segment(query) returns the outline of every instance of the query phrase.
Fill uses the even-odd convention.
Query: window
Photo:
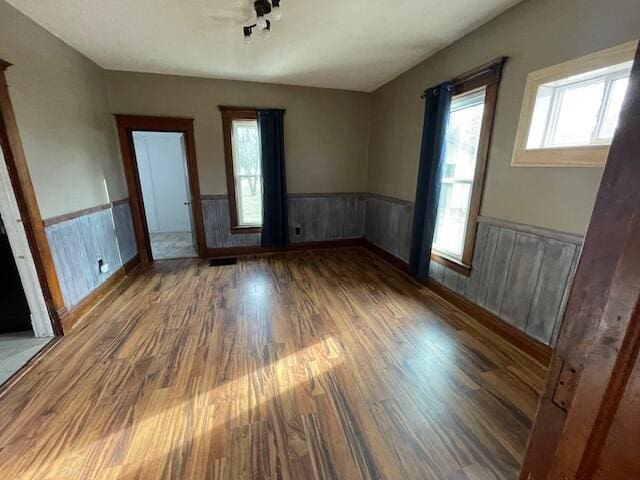
[[[531,126],[527,143],[527,149],[610,144],[624,97],[631,69],[632,61],[573,76],[560,80],[540,85],[537,92]]]
[[[469,275],[470,271],[481,199],[498,84],[505,59],[501,59],[453,81],[455,86],[450,108],[445,140],[445,154],[432,250],[432,259],[462,274]]]
[[[478,153],[485,98],[485,87],[478,91],[456,97],[452,101],[449,122],[447,128],[445,158],[433,244],[433,248],[440,253],[461,262],[464,250],[464,242],[468,225],[471,195]]]
[[[600,166],[604,164],[623,102],[631,69],[636,42],[630,43],[530,74],[527,83],[512,164],[536,166]]]
[[[220,107],[222,112],[229,205],[231,229],[232,233],[248,233],[259,232],[262,222],[262,182],[260,141],[255,109],[243,109],[227,107]]]

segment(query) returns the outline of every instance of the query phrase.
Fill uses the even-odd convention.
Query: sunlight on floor
[[[26,471],[22,478],[51,478],[59,476],[81,478],[83,471],[96,455],[103,460],[111,456],[118,459],[112,471],[115,475],[132,463],[146,472],[153,470],[156,463],[170,463],[166,460],[197,444],[208,444],[214,441],[219,431],[227,432],[229,425],[253,422],[266,417],[266,410],[282,408],[279,404],[296,389],[307,383],[311,395],[319,376],[330,371],[342,362],[337,341],[330,336],[306,348],[205,392],[195,394],[192,398],[179,399],[172,395],[176,390],[170,387],[153,391],[144,403],[144,411],[130,412],[130,426],[105,436],[93,435],[93,442],[85,443],[86,438],[77,438],[73,445],[53,454],[45,472],[42,468]],[[103,452],[101,446],[107,444],[117,445],[126,438],[130,442],[126,452],[111,451]],[[295,366],[310,363],[314,364],[306,369],[307,375],[298,375]],[[201,376],[202,384],[207,381]],[[69,434],[74,430],[70,425]],[[308,361],[304,359],[321,359]]]

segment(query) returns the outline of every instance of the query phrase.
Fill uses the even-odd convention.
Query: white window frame
[[[553,146],[527,149],[528,140],[538,89],[542,85],[577,75],[623,63],[633,60],[638,44],[637,39],[623,44],[557,65],[549,67],[530,73],[527,78],[522,107],[517,130],[511,166],[538,167],[601,167],[605,164],[610,145],[611,139],[597,139],[588,145],[572,146]],[[598,117],[598,124],[593,133],[597,136],[600,131],[605,107],[612,82],[621,76],[618,72],[601,75],[608,78],[605,87],[604,97]],[[545,128],[545,138],[554,131],[558,113],[557,111],[550,111],[550,123]],[[579,82],[556,88],[552,102],[553,110],[557,110],[560,102],[553,103],[556,95]],[[601,77],[594,79],[587,79],[580,81],[586,83],[602,79]]]
[[[445,249],[438,249],[434,243],[433,252],[443,257],[458,263],[463,263],[463,258],[465,254],[465,246],[471,214],[471,205],[477,164],[478,160],[476,156],[476,164],[474,167],[474,175],[472,178],[463,180],[456,180],[452,178],[443,176],[440,184],[448,184],[453,186],[457,184],[464,184],[469,185],[470,191],[469,203],[466,208],[466,214],[463,232],[462,247],[462,252],[458,254]],[[461,100],[461,104],[454,109],[450,109],[450,114],[456,111],[472,106],[483,105],[483,118],[485,113],[484,109],[486,105],[487,86],[483,86],[476,89],[457,95],[452,98],[452,104],[457,100]],[[479,102],[469,102],[470,99],[478,95],[480,93],[482,93],[482,100]],[[483,121],[480,123],[479,142],[482,143],[482,135]],[[482,147],[478,144],[478,150]]]

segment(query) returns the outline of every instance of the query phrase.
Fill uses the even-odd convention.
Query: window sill
[[[464,276],[469,277],[471,273],[471,265],[466,265],[441,255],[437,253],[432,252],[431,257],[432,260]]]
[[[607,159],[610,145],[589,145],[587,146],[580,146],[553,148],[529,149],[515,153],[512,160],[512,166],[549,167],[603,167]]]
[[[254,234],[261,233],[261,227],[254,227],[248,226],[246,227],[231,227],[230,231],[232,235],[239,234]]]

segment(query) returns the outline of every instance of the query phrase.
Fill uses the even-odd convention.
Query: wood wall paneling
[[[555,327],[559,325],[563,308],[563,296],[571,283],[570,278],[571,271],[574,266],[574,257],[578,249],[576,245],[560,242],[549,238],[546,244],[532,301],[526,324],[526,332],[533,337],[545,343],[554,344],[553,335]]]
[[[497,240],[488,278],[486,297],[482,306],[497,316],[500,312],[502,301],[506,286],[508,271],[515,245],[516,232],[512,230],[500,228],[497,235]]]
[[[470,276],[466,277],[432,260],[429,269],[430,278],[534,338],[548,345],[553,345],[566,303],[569,290],[580,254],[582,239],[574,235],[479,216],[475,248]],[[366,197],[365,230],[365,239],[392,255],[407,262],[410,243],[413,208],[410,202],[374,195]]]
[[[114,202],[112,208],[112,212],[114,223],[116,236],[119,248],[122,263],[125,264],[135,257],[138,253],[138,251],[134,229],[130,205],[128,200],[123,202]]]
[[[202,209],[204,218],[205,236],[207,248],[217,248],[246,247],[259,246],[261,237],[260,233],[241,234],[232,234],[231,229],[229,207],[229,202],[226,196],[206,196],[202,198]]]
[[[365,200],[363,194],[351,193],[342,194],[324,194],[290,195],[288,200],[289,216],[290,243],[297,244],[362,238],[364,233]],[[241,234],[231,232],[228,197],[224,196],[204,196],[202,200],[204,217],[206,242],[209,249],[240,247],[256,247],[260,245],[261,237],[259,233]],[[300,234],[295,233],[299,226]]]
[[[413,204],[409,202],[398,201],[379,196],[369,195],[366,199],[366,206],[364,236],[368,241],[405,261],[409,260],[412,225],[413,217]]]
[[[288,200],[289,214],[290,242],[295,243],[326,241],[358,238],[362,238],[364,234],[365,210],[366,206],[363,194],[344,193],[324,195],[320,194],[308,195],[290,195]],[[300,228],[300,235],[296,234],[296,228]]]
[[[137,250],[131,217],[131,211],[128,203],[119,202],[112,208],[94,210],[88,209],[84,215],[69,215],[69,219],[46,226],[46,234],[50,245],[57,274],[59,278],[66,312],[71,310],[105,282],[128,262],[136,256]],[[102,258],[110,267],[110,271],[104,274],[100,273],[98,267],[98,258]]]
[[[547,242],[544,238],[524,233],[517,232],[515,242],[508,271],[505,289],[501,304],[499,316],[523,331],[526,327],[533,297],[531,293],[535,291]],[[558,292],[562,292],[562,288],[558,288]]]

